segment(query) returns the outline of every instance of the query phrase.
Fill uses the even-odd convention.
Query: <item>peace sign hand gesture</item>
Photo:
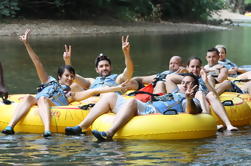
[[[193,88],[191,84],[190,86],[188,86],[187,90],[185,92],[186,98],[192,99],[193,98],[194,98],[196,92],[198,87],[198,85],[194,85]]]
[[[28,29],[25,31],[25,34],[19,36],[19,38],[23,43],[27,44],[28,42],[28,38],[31,31],[32,30]]]
[[[65,62],[66,65],[71,65],[71,53],[72,55],[71,49],[71,45],[67,46],[65,43],[65,50],[63,54],[63,58]]]
[[[128,34],[126,37],[122,36],[122,49],[125,55],[129,55],[130,51],[130,44],[128,40],[129,36]]]

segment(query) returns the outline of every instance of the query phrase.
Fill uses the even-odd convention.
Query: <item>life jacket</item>
[[[108,86],[108,87],[115,86],[117,85],[116,80],[116,79],[118,76],[118,74],[114,74],[104,77],[97,77],[91,86],[90,89],[101,87]]]
[[[228,69],[228,70],[234,68],[235,67],[239,67],[234,63],[229,60],[230,59],[226,59],[222,61],[219,60],[218,63],[222,65]]]
[[[38,92],[36,96],[36,98],[38,98],[42,96],[48,97],[56,106],[60,106],[67,105],[69,104],[68,100],[66,96],[66,92],[67,94],[70,90],[70,87],[68,86],[59,84],[55,79],[56,78],[50,78],[50,82],[43,84],[42,84],[37,88]]]
[[[151,104],[162,114],[171,114],[168,112],[176,112],[176,114],[182,112],[184,112],[182,105],[182,101],[185,99],[185,95],[181,93],[170,93],[160,96],[155,96],[154,99]]]
[[[154,79],[153,83],[154,87],[158,81],[165,81],[166,76],[175,72],[168,70],[167,70],[165,71],[164,71],[160,73],[158,73]]]
[[[130,96],[131,96],[135,95],[135,98],[143,102],[145,102],[152,101],[152,100],[154,96],[158,96],[163,95],[163,93],[153,94],[153,91],[155,86],[158,81],[164,81],[167,75],[173,73],[173,72],[168,70],[157,74],[152,83],[138,90],[128,94]]]

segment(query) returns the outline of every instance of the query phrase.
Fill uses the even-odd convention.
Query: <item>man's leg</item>
[[[137,115],[137,100],[135,99],[131,99],[125,103],[121,109],[116,115],[114,122],[111,128],[106,132],[108,137],[113,137],[114,134],[123,126],[131,119],[135,116]]]
[[[72,127],[67,127],[65,130],[66,135],[78,135],[81,133],[82,129],[87,129],[97,118],[103,114],[107,113],[115,107],[118,96],[117,94],[113,93],[105,93],[107,94],[103,94],[101,98],[95,105],[91,110],[87,116],[85,118],[78,126]]]
[[[217,84],[215,88],[218,95],[220,95],[227,90],[229,90],[233,88],[232,85],[231,81],[227,80],[226,80],[221,83]]]
[[[153,92],[155,94],[162,93],[166,93],[166,87],[165,82],[161,81],[158,81],[155,86]]]
[[[202,113],[206,113],[209,114],[210,112],[209,105],[206,98],[205,94],[201,91],[197,91],[195,95],[195,98],[199,100],[201,105]]]

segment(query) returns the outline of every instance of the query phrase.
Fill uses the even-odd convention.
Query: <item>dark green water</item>
[[[161,164],[166,165],[249,165],[251,162],[251,146],[250,142],[251,134],[251,128],[247,127],[233,133],[218,133],[217,137],[197,140],[175,141],[117,141],[101,143],[96,142],[92,136],[72,137],[68,137],[58,134],[50,139],[45,139],[39,135],[20,134],[12,136],[5,136],[0,133],[0,165],[24,165],[29,164],[40,165],[57,165],[61,164],[86,165],[157,165]],[[131,50],[131,55],[135,64],[135,75],[144,75],[153,74],[167,69],[169,58],[175,55],[181,56],[185,60],[192,56],[200,56],[204,61],[206,50],[218,44],[225,44],[228,50],[228,58],[240,65],[251,64],[250,53],[251,55],[251,27],[237,27],[232,30],[217,31],[172,35],[160,34],[130,34]],[[88,77],[95,77],[94,62],[95,57],[101,52],[109,56],[112,60],[114,73],[121,73],[124,66],[123,57],[121,49],[121,39],[120,34],[114,34],[103,36],[75,37],[31,37],[31,43],[34,49],[41,58],[48,73],[54,75],[59,65],[63,64],[62,55],[65,43],[73,45],[73,64],[79,74]],[[8,86],[10,93],[35,93],[35,88],[39,84],[37,76],[33,66],[21,42],[14,38],[4,37],[0,37],[0,59],[3,64],[5,72],[5,80]]]
[[[205,61],[206,50],[218,44],[225,44],[228,50],[228,58],[240,65],[249,64],[251,65],[251,57],[250,59],[251,49],[250,45],[251,41],[251,27],[242,27],[231,30],[204,32],[173,35],[159,34],[130,34],[131,50],[131,55],[135,65],[135,75],[147,75],[166,70],[168,66],[169,57],[176,55],[183,57],[185,62],[190,56],[196,56],[200,57]],[[121,73],[124,68],[124,60],[121,48],[121,37],[119,33],[114,35],[83,37],[33,37],[31,39],[31,43],[34,49],[41,59],[48,73],[55,76],[55,72],[57,71],[57,67],[63,63],[62,55],[64,50],[64,44],[71,44],[73,48],[73,55],[72,62],[78,73],[86,77],[93,77],[97,76],[94,67],[94,59],[101,52],[111,57],[114,73]],[[5,79],[9,87],[10,93],[35,93],[34,90],[39,83],[34,67],[26,52],[23,45],[18,39],[14,38],[0,37],[0,59],[4,66],[5,74]]]

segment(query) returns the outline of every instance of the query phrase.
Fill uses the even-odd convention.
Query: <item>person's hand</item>
[[[198,87],[198,85],[193,85],[195,86],[190,85],[189,87],[188,85],[187,91],[186,89],[185,94],[186,98],[189,98],[190,99],[194,98],[195,95]]]
[[[28,38],[31,31],[30,29],[27,29],[24,34],[19,36],[19,38],[22,42],[26,44],[27,42],[28,44]]]
[[[130,51],[130,44],[128,40],[129,36],[128,34],[126,37],[122,36],[122,49],[125,55],[129,55]]]
[[[130,80],[126,80],[126,81],[119,85],[117,86],[119,86],[122,93],[125,93],[129,88],[130,90]]]
[[[72,54],[71,49],[71,45],[67,46],[65,43],[65,50],[63,54],[63,58],[65,62],[66,65],[71,65],[71,56]]]

